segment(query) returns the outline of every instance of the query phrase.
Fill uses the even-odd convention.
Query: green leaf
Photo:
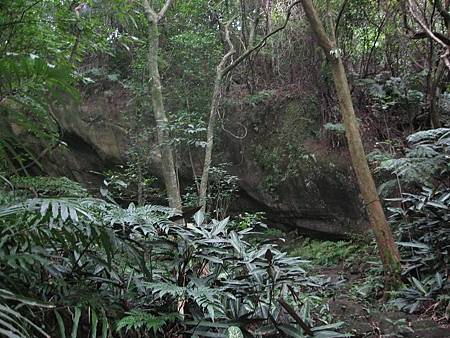
[[[54,313],[58,324],[59,332],[61,338],[66,338],[65,330],[65,326],[64,321],[58,311],[55,310]]]
[[[69,215],[68,209],[67,205],[63,204],[62,203],[60,209],[61,217],[62,221],[66,221],[68,219]]]
[[[91,309],[91,338],[97,338],[97,333],[98,317],[95,310],[93,309]]]
[[[427,293],[427,292],[424,287],[422,283],[414,277],[412,277],[412,280],[417,289],[424,295],[428,294]]]
[[[435,277],[436,283],[438,284],[439,288],[442,288],[443,286],[443,280],[442,275],[438,272],[436,272]]]
[[[71,338],[77,338],[77,333],[81,316],[81,307],[76,306],[75,309],[74,317],[72,321],[72,329]]]
[[[285,324],[281,324],[283,325],[279,325],[279,329],[281,329],[281,331],[290,337],[297,338],[304,338],[305,336],[302,330],[300,330],[293,326]]]
[[[351,334],[346,334],[333,331],[318,331],[314,333],[314,338],[331,338],[348,337],[353,337],[353,335]]]
[[[410,247],[416,248],[429,250],[431,248],[427,245],[422,243],[416,242],[397,242],[397,243],[399,246]]]
[[[197,226],[199,227],[203,224],[204,218],[204,213],[200,210],[196,212],[194,216],[194,220]]]
[[[311,330],[314,331],[318,331],[332,329],[337,329],[343,326],[344,324],[344,322],[336,322],[338,323],[334,323],[320,326],[312,328]]]
[[[244,336],[240,328],[236,326],[230,326],[227,330],[227,338],[244,338]]]

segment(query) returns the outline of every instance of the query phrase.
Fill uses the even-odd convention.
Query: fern
[[[448,139],[450,139],[450,128],[436,128],[438,129],[433,129],[422,131],[417,132],[408,136],[407,139],[409,143],[413,144],[417,144],[423,142],[435,142],[439,140]]]
[[[88,197],[87,190],[83,188],[80,184],[65,177],[51,177],[39,176],[27,177],[15,176],[10,178],[10,183],[14,188],[16,190],[28,191],[40,196],[57,197]]]
[[[117,332],[125,329],[126,332],[131,331],[138,331],[142,330],[146,332],[152,331],[156,335],[158,330],[162,328],[168,322],[172,322],[177,320],[181,317],[176,313],[172,313],[161,315],[156,316],[150,313],[141,310],[136,309],[126,313],[127,315],[118,321],[116,325],[116,330]]]
[[[188,286],[188,293],[189,299],[192,299],[198,306],[204,310],[206,310],[211,320],[214,322],[217,312],[224,315],[224,310],[221,297],[228,295],[218,288],[212,288],[205,285],[201,285],[200,280],[193,280]]]
[[[165,282],[159,282],[157,283],[147,283],[146,286],[150,289],[152,290],[152,294],[156,296],[158,298],[162,298],[167,295],[168,295],[175,298],[183,297],[186,293],[186,289],[185,287],[181,287],[171,283]]]
[[[68,198],[37,198],[33,199],[29,199],[21,203],[14,203],[10,205],[0,207],[0,217],[4,217],[28,212],[33,213],[38,211],[42,217],[48,216],[50,219],[50,223],[53,224],[53,221],[60,221],[64,222],[69,219],[75,223],[79,223],[79,215],[81,215],[89,220],[93,220],[93,216],[85,209],[78,199]]]
[[[422,185],[431,186],[434,179],[441,177],[449,173],[448,161],[450,138],[450,128],[441,128],[417,132],[409,136],[408,139],[411,148],[407,148],[405,156],[400,158],[382,160],[376,170],[387,171],[398,176],[402,180],[406,183],[417,183]]]
[[[131,202],[127,209],[122,208],[117,206],[115,207],[111,207],[107,214],[105,214],[104,220],[110,224],[133,225],[145,225],[148,229],[159,224],[167,222],[167,218],[173,215],[174,210],[170,208],[154,205],[148,205],[137,207]]]

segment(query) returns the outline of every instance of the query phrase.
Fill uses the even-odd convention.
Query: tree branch
[[[300,0],[293,2],[288,8],[286,14],[286,18],[282,26],[279,27],[266,35],[259,43],[252,47],[248,49],[242,54],[232,63],[225,68],[223,72],[223,75],[225,75],[235,68],[237,66],[243,61],[245,60],[247,56],[264,45],[269,38],[286,27],[291,15],[292,8],[298,4],[302,2],[302,0]]]
[[[442,40],[437,36],[434,33],[423,21],[416,12],[416,8],[412,0],[408,0],[409,10],[412,16],[415,20],[422,28],[427,35],[433,40],[443,47],[445,50],[445,52],[441,57],[443,60],[448,69],[450,70],[450,59],[449,61],[450,52],[449,45]]]
[[[150,4],[148,0],[143,0],[143,6],[147,17],[149,21],[156,23],[158,22],[158,15],[153,9]]]
[[[158,23],[164,16],[166,12],[170,6],[172,2],[172,0],[167,0],[161,9],[158,14],[157,12],[153,9],[148,0],[143,0],[143,6],[147,17],[149,21],[151,21],[155,23]]]
[[[348,1],[346,0],[344,0],[344,1],[341,7],[336,20],[334,30],[334,35],[337,40],[338,34],[338,32],[340,21],[343,15],[347,5]]]
[[[435,6],[444,20],[447,26],[450,21],[450,14],[442,5],[441,1],[439,0],[429,0],[430,3]]]
[[[172,0],[166,0],[166,1],[164,5],[158,14],[157,18],[159,22],[164,16],[166,12],[170,6],[172,2]]]

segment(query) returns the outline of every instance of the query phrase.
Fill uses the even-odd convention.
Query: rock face
[[[232,208],[232,212],[255,211],[265,211],[269,224],[299,229],[309,234],[336,236],[362,231],[366,226],[365,219],[356,184],[349,166],[349,160],[345,151],[331,151],[320,135],[321,123],[319,105],[314,98],[306,98],[274,91],[264,91],[226,103],[227,118],[217,142],[217,150],[222,155],[218,161],[231,163],[231,173],[239,178],[239,196]],[[50,174],[71,177],[97,189],[101,179],[100,171],[126,161],[129,142],[127,117],[129,97],[123,89],[113,89],[85,99],[81,104],[69,104],[57,112],[67,146],[52,154],[44,164],[45,170]],[[149,170],[154,176],[159,176],[159,156],[155,152],[152,156],[154,165]]]
[[[233,164],[232,173],[240,178],[240,197],[236,205],[245,210],[266,211],[269,223],[294,227],[310,235],[341,235],[362,231],[367,226],[356,183],[349,165],[349,159],[345,151],[330,151],[328,145],[322,139],[320,133],[321,126],[319,104],[313,99],[273,91],[260,93],[245,98],[237,104],[231,104],[227,109],[229,116],[226,130],[245,130],[246,135],[245,139],[239,139],[226,132],[222,132],[222,140],[219,146]]]

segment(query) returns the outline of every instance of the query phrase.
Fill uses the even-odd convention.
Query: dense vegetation
[[[85,2],[60,0],[5,0],[0,5],[0,337],[325,337],[370,336],[414,337],[417,319],[429,319],[440,337],[448,337],[450,314],[450,185],[449,2],[437,0],[364,1],[204,0],[94,0]],[[227,159],[222,134],[243,143],[250,132],[258,142],[249,147],[257,165],[265,170],[260,189],[276,202],[282,186],[311,169],[334,178],[337,170],[328,158],[343,157],[354,173],[342,174],[360,189],[364,219],[373,227],[334,241],[307,238],[291,229],[283,232],[265,224],[265,212],[242,208],[239,179]],[[77,107],[95,106],[99,96],[106,100],[106,110],[125,101],[122,119],[126,121],[125,161],[90,169],[91,181],[70,160],[70,153],[88,154],[94,146],[78,134],[96,121],[96,115],[77,125]],[[251,113],[234,122],[229,111],[256,111],[265,105],[281,111],[282,104],[288,107],[275,118]],[[278,130],[257,134],[265,128],[282,125]],[[70,178],[52,175],[65,170]],[[348,311],[357,306],[362,310],[355,315]],[[316,157],[315,148],[329,157]],[[387,322],[373,318],[387,315]]]

